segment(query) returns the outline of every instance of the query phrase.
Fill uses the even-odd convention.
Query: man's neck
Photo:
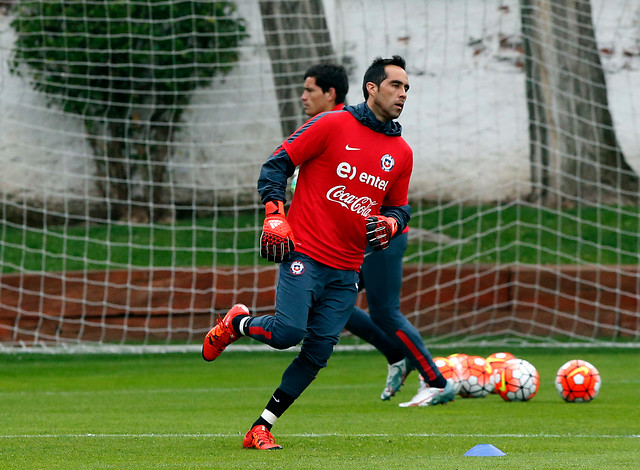
[[[366,103],[368,107],[374,115],[381,123],[385,123],[391,121],[387,117],[382,115],[379,108],[378,108],[372,100],[367,100]]]

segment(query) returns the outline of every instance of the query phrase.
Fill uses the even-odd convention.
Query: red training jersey
[[[296,166],[300,165],[298,182],[287,217],[296,240],[296,250],[322,263],[339,269],[358,270],[362,264],[366,240],[365,220],[368,216],[380,214],[380,206],[402,206],[408,204],[408,190],[413,164],[413,152],[402,136],[392,136],[374,131],[360,122],[349,111],[338,111],[321,114],[310,119],[281,145]]]

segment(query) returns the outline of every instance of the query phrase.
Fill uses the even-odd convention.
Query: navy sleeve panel
[[[398,222],[398,228],[396,234],[402,233],[408,224],[411,216],[411,210],[409,205],[404,206],[382,206],[380,209],[381,216],[382,215],[395,218]]]
[[[257,190],[261,197],[262,203],[270,201],[281,201],[286,202],[286,194],[287,180],[295,172],[295,167],[286,151],[280,146],[269,158],[262,166],[257,186]]]

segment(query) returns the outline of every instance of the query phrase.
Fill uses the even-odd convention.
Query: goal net
[[[640,345],[639,211],[640,124],[640,6],[623,0],[483,0],[391,0],[209,1],[193,0],[31,1],[0,1],[0,351],[198,350],[207,331],[234,303],[243,302],[257,315],[273,312],[276,266],[260,258],[257,248],[264,212],[255,188],[260,166],[285,137],[304,121],[300,98],[305,69],[318,61],[344,64],[351,78],[347,104],[360,103],[362,74],[375,57],[399,54],[406,59],[411,89],[400,122],[416,159],[410,192],[412,212],[400,308],[431,345]],[[345,332],[342,344],[364,344]],[[357,302],[367,308],[363,294]]]

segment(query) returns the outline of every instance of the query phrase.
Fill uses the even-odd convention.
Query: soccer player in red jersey
[[[381,395],[381,400],[389,400],[400,389],[413,366],[401,348],[396,346],[391,338],[373,322],[369,314],[360,308],[355,306],[345,328],[349,331],[372,345],[386,357],[388,364],[387,379]],[[319,64],[311,66],[305,73],[303,91],[301,97],[305,114],[311,118],[323,112],[341,110],[348,91],[348,77],[344,67],[332,64]],[[402,258],[406,247],[408,226],[402,235],[394,237],[390,243],[390,249],[379,252],[378,261],[367,262],[371,276],[375,276],[376,286],[380,287],[378,294],[380,310],[384,310],[390,303],[393,307],[395,298],[399,307],[399,297],[402,278],[402,270],[388,270],[386,266],[402,266]],[[292,179],[291,188],[294,192],[297,185],[298,169]],[[363,287],[363,275],[361,271],[359,288]],[[400,274],[398,279],[389,278],[394,274]],[[380,260],[385,261],[385,267],[380,265]],[[396,250],[395,245],[404,245]],[[364,256],[371,256],[372,252]]]
[[[431,376],[430,383],[432,387],[443,389],[445,385],[434,362],[419,333],[413,325],[405,319],[400,310],[400,295],[402,283],[402,260],[408,244],[408,225],[404,231],[391,239],[388,249],[377,251],[367,248],[360,275],[360,288],[371,286],[365,291],[371,316],[356,306],[344,328],[373,345],[388,359],[388,371],[385,386],[381,394],[381,400],[389,400],[401,387],[410,371],[417,367],[421,378]],[[301,97],[306,114],[311,117],[323,112],[341,110],[348,90],[348,77],[343,67],[331,64],[319,64],[309,68],[305,74],[304,90]],[[430,404],[429,399],[434,391],[422,392],[424,385],[415,397],[400,406],[409,406],[419,404]],[[293,190],[296,186],[297,170],[292,185]],[[426,381],[421,380],[422,386]]]
[[[332,64],[318,64],[312,66],[305,72],[303,91],[301,98],[305,114],[311,118],[323,112],[342,110],[349,86],[347,74],[343,66]],[[382,393],[383,400],[389,399],[402,385],[406,376],[412,367],[401,349],[395,345],[385,332],[376,325],[365,311],[358,307],[355,307],[345,327],[349,331],[372,345],[386,357],[388,364],[387,382]],[[296,168],[291,184],[292,192],[296,189],[298,172]],[[395,243],[396,238],[393,238],[390,246]],[[362,289],[362,273],[360,279]],[[385,250],[380,253],[385,253],[390,250]],[[400,253],[400,258],[404,254]]]
[[[364,102],[356,106],[347,106],[341,111],[322,113],[309,120],[282,143],[262,166],[257,186],[266,210],[261,239],[261,257],[280,263],[276,300],[276,314],[252,317],[245,306],[236,304],[205,337],[202,353],[204,360],[215,360],[226,347],[243,334],[278,349],[286,349],[302,342],[300,352],[284,372],[280,383],[264,410],[244,437],[244,448],[279,449],[270,431],[273,425],[311,383],[327,362],[352,311],[357,297],[359,272],[367,242],[375,251],[387,248],[393,235],[404,230],[410,218],[408,187],[413,165],[413,152],[401,136],[401,126],[394,120],[400,116],[406,100],[409,84],[404,61],[400,56],[389,59],[376,59],[366,71],[363,81]],[[299,164],[300,186],[293,196],[288,215],[284,211],[287,181]]]

